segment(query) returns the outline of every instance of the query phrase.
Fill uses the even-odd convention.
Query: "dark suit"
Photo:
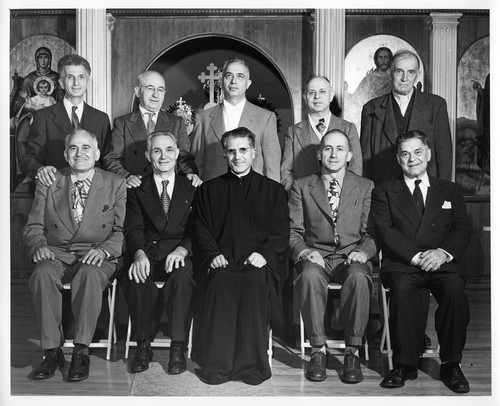
[[[224,124],[223,109],[223,103],[197,115],[194,128],[190,135],[191,141],[191,152],[195,158],[195,163],[199,171],[199,175],[204,182],[226,173],[228,168],[221,142],[222,135],[226,132]],[[255,171],[269,178],[279,182],[280,178],[280,168],[281,150],[277,133],[276,115],[272,112],[261,108],[246,101],[239,123],[239,127],[246,127],[256,135],[256,155],[252,166]]]
[[[366,231],[369,213],[373,182],[346,170],[341,190],[337,220],[334,224],[326,188],[320,173],[301,178],[293,182],[289,201],[290,217],[290,253],[296,265],[298,273],[295,284],[304,322],[313,346],[325,345],[324,320],[328,291],[327,287],[330,280],[343,284],[341,291],[341,314],[345,329],[346,345],[362,346],[362,338],[368,321],[370,294],[372,284],[370,276],[372,269],[371,263],[344,265],[345,258],[353,251],[363,251],[369,260],[377,251],[374,240]],[[324,259],[326,268],[304,259],[300,260],[299,255],[306,249],[317,250]],[[335,227],[340,238],[340,244],[337,248],[333,243]]]
[[[127,177],[132,174],[145,176],[152,171],[150,164],[145,155],[145,152],[147,148],[146,143],[148,133],[141,115],[141,112],[138,110],[119,117],[115,118],[110,140],[105,149],[103,156],[103,164],[104,168],[123,177]],[[192,156],[189,152],[190,148],[190,142],[183,119],[167,112],[160,110],[158,114],[155,127],[155,131],[167,131],[172,133],[176,137],[180,151],[178,159],[178,166],[181,172],[185,174],[197,173],[196,167]]]
[[[440,356],[442,360],[460,362],[466,338],[466,330],[469,320],[469,310],[467,297],[465,293],[465,281],[460,268],[459,261],[466,249],[470,238],[470,233],[464,200],[459,185],[429,176],[430,185],[428,189],[423,216],[421,220],[412,196],[405,182],[401,179],[387,181],[373,190],[371,214],[376,229],[376,238],[382,249],[383,257],[381,272],[381,280],[385,287],[390,288],[390,326],[395,362],[418,366],[421,344],[427,317],[427,309],[422,308],[418,292],[428,288],[440,304],[436,314],[436,328],[441,349]],[[441,248],[453,256],[453,260],[442,265],[438,271],[426,272],[417,267],[410,265],[411,260],[417,253],[436,248]]]
[[[363,107],[361,122],[361,133],[360,140],[363,159],[363,176],[373,180],[376,186],[390,179],[402,177],[402,172],[396,158],[396,149],[395,144],[398,132],[391,93],[370,100]],[[450,181],[452,172],[452,148],[450,128],[446,105],[446,101],[441,97],[431,94],[419,92],[415,89],[415,98],[407,130],[422,130],[427,136],[428,144],[432,152],[432,157],[427,169],[429,174]]]
[[[20,158],[20,168],[23,173],[30,174],[33,178],[38,169],[43,166],[54,166],[57,170],[67,166],[64,156],[65,142],[65,137],[74,131],[70,119],[62,101],[51,106],[36,112],[25,145],[25,156]],[[92,107],[85,102],[80,123],[83,129],[95,135],[97,139],[99,149],[102,151],[107,141],[107,138],[110,132],[110,122],[107,114]],[[98,162],[95,166],[99,166]]]
[[[284,150],[281,162],[281,182],[289,193],[293,180],[316,173],[320,171],[320,164],[317,156],[320,140],[314,131],[308,119],[306,119],[297,124],[288,128],[285,135],[285,141]],[[328,130],[324,132],[336,129],[343,131],[348,136],[352,149],[353,156],[348,166],[349,170],[361,176],[362,168],[362,158],[359,138],[358,133],[354,124],[337,117],[332,114],[330,120]]]
[[[167,222],[152,172],[143,181],[139,187],[128,190],[127,211],[125,222],[125,239],[127,249],[125,263],[125,276],[123,282],[124,290],[131,317],[134,334],[137,340],[151,339],[154,334],[154,310],[158,293],[155,281],[166,281],[163,289],[167,305],[167,313],[172,330],[171,337],[173,341],[187,341],[187,332],[189,328],[189,311],[192,293],[194,286],[192,262],[190,258],[191,248],[189,221],[192,200],[196,189],[186,177],[176,175]],[[145,283],[137,283],[128,279],[128,270],[134,258],[134,254],[140,249],[145,252],[150,262],[150,274]],[[175,269],[168,275],[164,269],[166,257],[178,246],[185,248],[189,254],[185,259],[185,266]]]
[[[122,231],[125,214],[126,191],[125,180],[96,167],[83,214],[82,222],[78,225],[75,220],[71,206],[71,190],[72,186],[69,174],[69,168],[56,172],[56,180],[49,188],[37,182],[33,205],[23,232],[25,242],[29,250],[28,254],[31,259],[40,247],[48,247],[55,255],[55,261],[46,260],[38,262],[29,283],[37,316],[41,326],[43,349],[58,347],[63,339],[61,332],[61,319],[62,301],[60,291],[64,283],[72,282],[72,310],[75,320],[75,333],[74,342],[88,345],[92,338],[101,308],[102,294],[116,268],[116,258],[122,254],[123,235]],[[100,267],[77,262],[89,249],[101,247],[111,255]]]

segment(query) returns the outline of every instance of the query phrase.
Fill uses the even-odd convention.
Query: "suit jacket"
[[[158,261],[164,258],[178,246],[182,246],[191,254],[191,247],[189,221],[191,206],[196,189],[187,178],[175,174],[175,182],[170,205],[168,222],[166,221],[160,197],[152,173],[143,179],[140,187],[128,189],[127,210],[125,221],[125,238],[127,250],[126,257],[132,259],[137,250],[141,249],[150,257]]]
[[[321,174],[317,173],[298,179],[293,182],[289,200],[290,220],[290,237],[289,250],[294,262],[298,262],[299,254],[307,248],[316,250],[324,257],[333,254],[348,254],[354,250],[366,253],[369,259],[377,253],[376,245],[372,237],[367,232],[367,226],[369,214],[373,182],[346,170],[340,196],[336,225],[332,216],[327,193]],[[340,244],[337,248],[333,244],[335,226],[340,238]],[[339,258],[339,263],[345,259]]]
[[[310,124],[308,118],[299,123],[288,128],[285,135],[285,144],[281,164],[281,182],[287,191],[290,190],[293,180],[316,173],[320,172],[320,164],[317,158],[317,153],[320,141]],[[338,129],[347,134],[351,144],[353,156],[348,166],[349,170],[361,176],[362,168],[362,158],[359,138],[355,125],[332,114],[330,120],[328,131],[334,129]]]
[[[372,179],[377,186],[390,179],[402,177],[402,171],[397,161],[395,144],[398,133],[391,93],[370,100],[363,106],[361,124],[361,135],[360,140],[363,158],[363,176]],[[432,152],[432,157],[427,169],[429,174],[444,179],[450,180],[452,172],[452,150],[451,135],[446,105],[446,101],[438,96],[415,90],[415,98],[408,129],[413,130],[422,130],[427,136],[429,146]]]
[[[55,254],[56,258],[68,264],[72,264],[86,253],[90,248],[101,247],[111,255],[110,260],[118,257],[122,254],[123,238],[123,225],[125,216],[126,194],[126,187],[124,179],[96,167],[84,210],[82,222],[78,225],[74,218],[71,206],[71,183],[69,167],[56,172],[56,181],[47,187],[37,182],[33,204],[23,231],[23,236],[31,258],[40,247],[47,247]]]
[[[225,174],[228,169],[226,160],[223,154],[223,149],[220,141],[225,131],[223,113],[223,104],[219,105],[202,112],[196,118],[194,128],[191,134],[191,152],[195,158],[195,162],[202,180],[206,181]],[[252,167],[255,171],[269,178],[279,182],[280,178],[280,168],[281,150],[277,133],[276,115],[272,112],[261,108],[246,101],[239,124],[240,127],[246,127],[256,135],[256,156],[253,162]]]
[[[383,253],[383,268],[387,270],[388,266],[392,264],[404,264],[397,269],[406,272],[418,272],[419,268],[409,265],[413,257],[419,252],[439,248],[443,249],[454,257],[453,261],[443,264],[439,270],[459,272],[458,262],[466,250],[470,237],[470,228],[468,223],[465,204],[460,187],[454,183],[429,176],[430,186],[426,197],[424,214],[420,220],[412,195],[403,179],[390,180],[375,188],[372,195],[371,222],[375,226],[376,240],[381,246]]]
[[[26,155],[20,159],[20,165],[21,171],[34,177],[39,167],[51,165],[58,169],[68,167],[64,157],[65,141],[65,137],[74,131],[70,120],[62,101],[51,106],[38,111],[34,114],[34,118],[25,145]],[[82,128],[96,136],[99,148],[102,152],[110,132],[110,122],[107,114],[84,103],[84,107],[81,122]],[[98,162],[95,166],[99,166]]]
[[[139,110],[137,110],[119,117],[115,118],[110,140],[104,151],[103,165],[105,169],[117,174],[123,177],[127,177],[131,174],[136,175],[145,175],[152,172],[151,166],[145,155],[147,147],[146,142],[148,133]],[[194,159],[189,152],[190,148],[190,142],[183,119],[179,117],[162,110],[159,110],[156,124],[155,131],[169,131],[176,137],[180,151],[178,162],[179,168],[184,174],[197,173],[196,167],[194,163]]]

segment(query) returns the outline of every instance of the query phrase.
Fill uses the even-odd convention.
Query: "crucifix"
[[[215,73],[218,68],[213,63],[209,63],[211,64],[205,68],[209,71],[208,75],[203,72],[197,78],[203,83],[208,80],[210,88],[209,89],[209,104],[205,105],[205,109],[216,105],[214,100],[215,94],[215,80],[220,79],[222,75],[220,74],[222,73],[216,74]]]

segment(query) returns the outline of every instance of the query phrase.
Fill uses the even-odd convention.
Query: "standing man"
[[[342,284],[340,295],[340,312],[345,332],[345,349],[343,373],[340,378],[345,383],[357,383],[363,380],[358,354],[368,321],[372,282],[371,277],[372,267],[369,261],[377,252],[375,241],[366,231],[370,206],[373,182],[357,175],[347,169],[353,154],[347,134],[339,130],[331,130],[323,136],[317,156],[321,164],[321,171],[294,181],[289,201],[290,217],[290,253],[296,265],[298,275],[294,283],[298,294],[298,301],[304,322],[312,347],[311,360],[304,376],[311,381],[324,381],[327,376],[326,338],[324,328],[324,320],[328,294],[328,283],[332,281]]]
[[[144,178],[139,186],[128,190],[127,209],[125,224],[125,238],[127,250],[125,257],[125,269],[128,269],[128,277],[123,280],[124,291],[131,317],[133,332],[138,345],[131,368],[132,372],[141,372],[147,370],[153,355],[151,348],[151,341],[154,337],[154,322],[153,317],[158,291],[155,281],[164,281],[163,291],[165,298],[168,318],[171,328],[171,342],[168,374],[180,374],[186,370],[186,359],[185,354],[188,337],[191,296],[195,285],[193,278],[193,268],[191,260],[191,244],[188,223],[195,188],[188,179],[175,173],[175,169],[180,151],[177,144],[177,137],[171,133],[163,131],[156,131],[148,135],[146,157],[151,164],[153,171]]]
[[[401,169],[396,159],[396,149],[395,145],[398,135],[411,130],[421,130],[427,135],[428,143],[434,155],[430,161],[428,171],[431,176],[436,176],[442,179],[450,180],[452,173],[452,149],[451,136],[446,104],[445,100],[438,96],[417,91],[414,86],[420,69],[420,62],[416,54],[408,50],[400,50],[395,53],[391,66],[392,92],[371,100],[363,106],[361,125],[361,135],[360,139],[363,158],[363,176],[372,179],[376,185],[393,178],[402,177]]]
[[[200,189],[194,208],[194,226],[197,248],[195,252],[200,261],[199,271],[202,288],[201,338],[194,350],[195,361],[202,367],[199,375],[202,380],[211,384],[218,384],[231,380],[241,380],[246,383],[256,385],[272,377],[267,355],[269,324],[277,328],[280,316],[277,292],[284,275],[289,232],[289,217],[285,190],[280,184],[254,171],[251,166],[256,156],[254,134],[246,128],[238,128],[223,134],[221,142],[229,169],[227,173],[203,184]]]
[[[381,245],[383,256],[381,271],[381,280],[384,286],[390,289],[390,330],[395,368],[389,372],[381,383],[381,387],[390,388],[402,387],[407,379],[416,379],[421,351],[421,338],[426,328],[427,308],[422,307],[420,292],[430,290],[438,303],[435,323],[440,346],[440,356],[441,360],[440,377],[447,387],[458,393],[469,393],[469,385],[460,367],[469,319],[469,307],[465,289],[465,281],[459,262],[467,247],[470,237],[470,232],[463,195],[457,184],[431,176],[427,170],[431,157],[431,151],[425,133],[413,130],[399,136],[396,142],[398,152],[397,159],[402,169],[403,177],[385,182],[373,190],[371,213],[375,226],[377,240]]]
[[[332,115],[329,108],[334,96],[333,88],[327,78],[320,76],[314,76],[307,82],[303,97],[308,106],[309,112],[308,118],[297,124],[288,128],[285,135],[285,143],[281,166],[281,182],[287,191],[290,190],[293,180],[319,172],[321,166],[317,159],[318,146],[324,134],[334,129],[340,130],[346,134],[352,147],[352,159],[349,165],[349,170],[361,176],[362,161],[360,144],[358,134],[354,124]]]
[[[104,146],[110,131],[110,122],[107,114],[91,107],[84,100],[90,78],[91,69],[87,60],[76,54],[62,56],[58,63],[59,83],[65,94],[63,100],[54,105],[36,112],[26,142],[25,148],[26,152],[25,156],[20,158],[20,167],[22,172],[38,180],[46,186],[51,185],[56,179],[55,174],[57,170],[65,167],[66,163],[64,159],[65,139],[66,135],[77,129],[83,129],[96,136],[99,150]],[[99,166],[98,161],[95,166]]]
[[[190,142],[183,119],[161,109],[166,91],[165,79],[161,74],[155,71],[147,71],[138,75],[136,84],[134,88],[135,95],[139,98],[139,109],[115,119],[111,139],[106,148],[103,160],[104,168],[127,179],[127,188],[140,186],[142,177],[152,172],[150,163],[146,158],[146,138],[154,131],[165,131],[174,135],[180,148],[180,152],[178,161],[180,172],[184,174],[197,185],[200,183],[193,157],[190,153]]]
[[[249,67],[243,59],[237,58],[231,58],[224,63],[222,74],[224,102],[197,115],[194,128],[191,134],[191,152],[195,158],[195,162],[202,180],[206,181],[227,173],[227,164],[221,144],[221,138],[224,133],[239,127],[246,127],[255,134],[255,159],[253,163],[253,170],[269,178],[279,182],[280,178],[280,168],[281,150],[277,133],[276,115],[272,112],[253,105],[246,100],[246,91],[251,84]]]
[[[57,369],[63,367],[65,360],[61,346],[64,341],[61,322],[63,284],[71,282],[71,307],[75,322],[74,348],[68,375],[68,381],[79,381],[88,378],[90,361],[88,347],[92,339],[102,302],[102,293],[116,269],[116,258],[122,254],[123,237],[122,230],[125,214],[126,192],[125,181],[120,177],[94,167],[100,156],[97,140],[93,134],[81,129],[66,137],[64,157],[70,167],[53,173],[54,180],[49,187],[37,182],[34,201],[24,231],[24,238],[35,267],[29,286],[33,296],[33,303],[41,329],[41,345],[45,352],[44,360],[33,372],[34,379],[46,379],[52,377]]]

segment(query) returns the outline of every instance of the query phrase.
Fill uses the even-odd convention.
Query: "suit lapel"
[[[54,118],[53,123],[65,134],[70,134],[73,130],[70,119],[62,101],[56,105],[52,111]],[[85,114],[85,107],[84,112]]]
[[[422,93],[414,89],[415,96],[413,108],[411,113],[409,125],[408,129],[419,128],[425,128],[425,124],[429,121],[427,116],[429,109],[422,97]]]
[[[390,144],[394,145],[398,134],[397,127],[392,104],[392,98],[390,92],[386,97],[382,99],[380,103],[375,109],[375,113],[382,125],[382,130],[383,134]]]
[[[310,124],[308,119],[307,119],[300,123],[299,122],[299,127],[300,131],[298,133],[299,135],[298,140],[302,147],[302,148],[306,148],[310,145],[315,145],[319,144],[319,139],[312,128]]]
[[[421,221],[421,217],[417,211],[413,197],[410,192],[403,179],[399,179],[394,182],[393,190],[391,190],[390,195],[395,204],[400,210],[409,220],[417,229],[420,225]]]
[[[52,196],[54,208],[56,208],[55,213],[60,219],[62,224],[67,228],[71,235],[75,233],[78,227],[74,218],[71,203],[71,183],[69,175],[69,171],[59,179],[59,180],[55,186]]]
[[[320,210],[325,216],[333,227],[334,225],[331,210],[327,193],[320,175],[318,173],[311,181],[309,185],[310,189],[310,194],[312,198],[315,202]]]
[[[351,171],[346,170],[340,195],[340,198],[338,210],[338,217],[349,207],[353,206],[359,193],[359,189],[358,184],[355,180],[354,176],[349,172]]]
[[[441,194],[442,187],[433,177],[429,177],[430,186],[428,189],[425,204],[425,208],[423,216],[421,222],[420,227],[417,233],[417,239],[421,233],[427,231],[431,229],[431,224],[434,219],[439,212],[443,204],[444,200]]]
[[[165,129],[169,128],[169,124],[168,124],[170,120],[168,116],[164,111],[160,110],[158,113],[157,121],[155,126],[155,130]]]
[[[134,111],[131,115],[128,121],[127,125],[129,128],[129,133],[132,138],[135,142],[140,142],[144,141],[147,137],[147,130],[142,119],[141,113],[138,111]]]
[[[141,201],[145,209],[147,214],[157,229],[158,233],[164,230],[166,226],[166,221],[165,216],[156,184],[155,185],[153,174],[149,174],[145,179],[143,183],[139,188],[137,192],[138,197]]]
[[[209,115],[213,118],[212,119],[210,124],[216,138],[220,141],[221,138],[225,131],[225,127],[223,117],[223,111],[222,113],[223,105],[221,104],[216,107],[213,110]]]
[[[187,198],[188,192],[185,184],[179,176],[175,174],[175,182],[170,206],[169,211],[169,218],[166,227],[167,230],[171,230],[175,228],[185,213],[186,207],[189,203]]]

